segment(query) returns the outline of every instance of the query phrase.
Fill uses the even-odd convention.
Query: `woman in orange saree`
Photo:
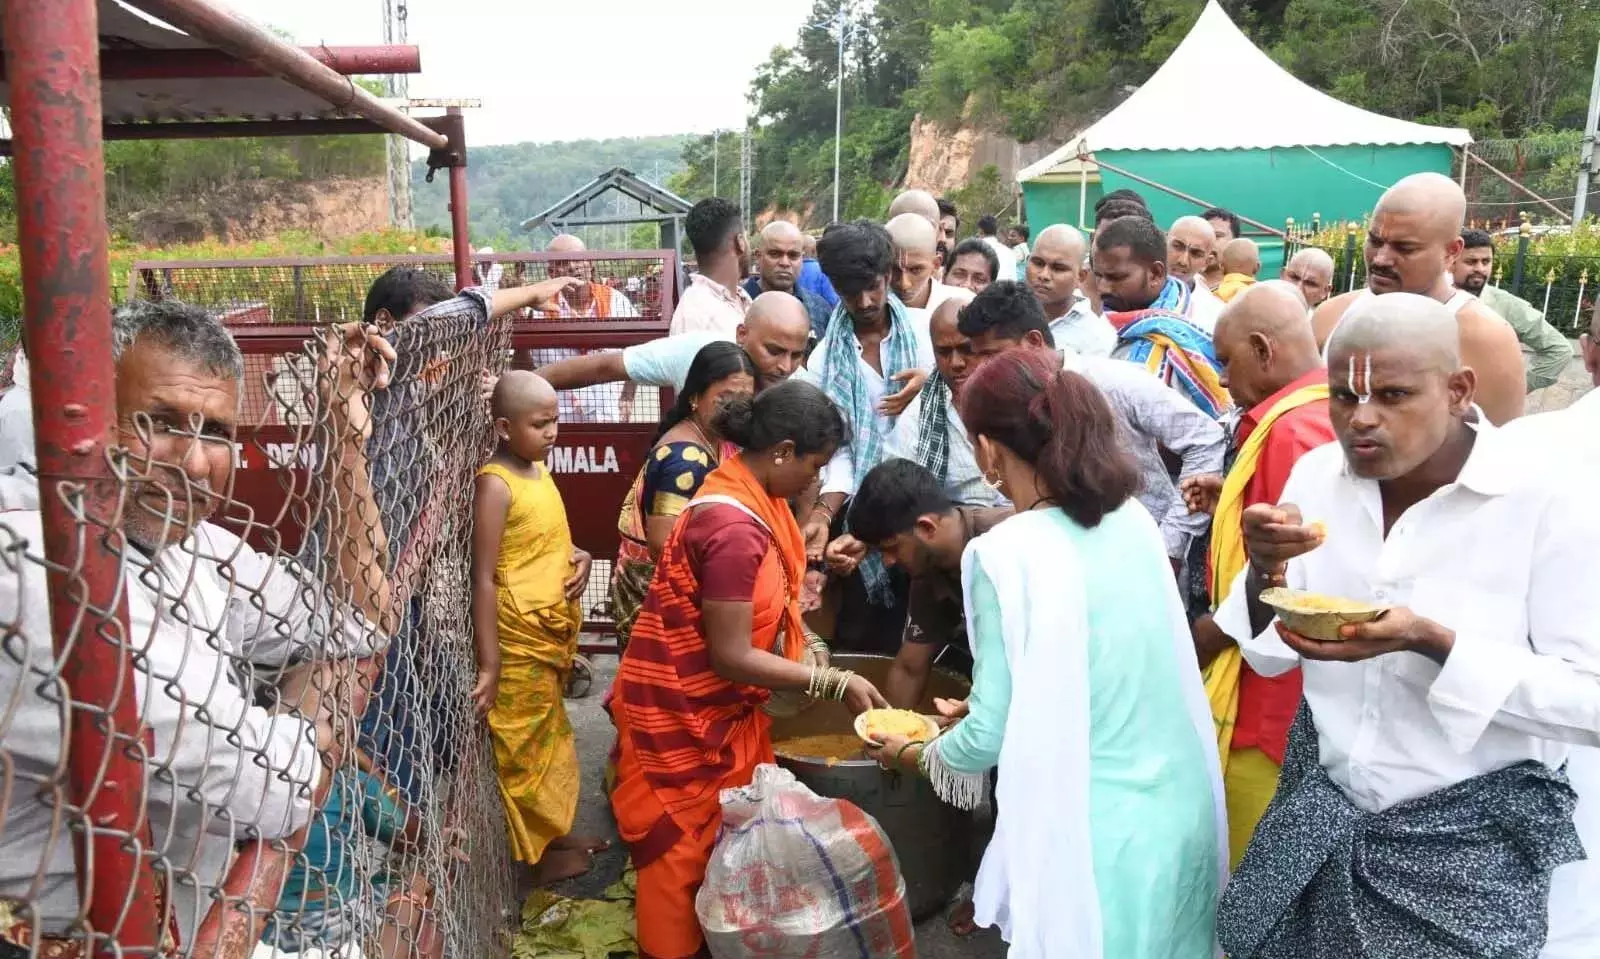
[[[728,401],[716,421],[718,433],[744,450],[710,473],[668,539],[620,666],[610,707],[618,732],[615,785],[611,799],[620,834],[629,844],[638,876],[637,942],[645,959],[686,959],[703,954],[704,942],[693,905],[721,823],[720,790],[749,784],[757,764],[774,762],[769,719],[761,709],[774,691],[826,689],[857,712],[885,703],[869,682],[847,671],[804,665],[805,637],[798,601],[806,566],[804,540],[786,500],[807,488],[843,440],[845,424],[832,404],[815,386],[789,381],[755,396]]]

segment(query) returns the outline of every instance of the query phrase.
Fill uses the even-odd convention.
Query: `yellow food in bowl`
[[[934,730],[928,718],[912,711],[895,709],[874,709],[864,713],[857,730],[870,740],[882,742],[887,736],[921,742],[932,738]]]
[[[1325,641],[1337,641],[1344,638],[1340,633],[1341,626],[1370,622],[1382,616],[1387,608],[1366,602],[1285,588],[1275,588],[1262,591],[1261,601],[1275,610],[1280,620],[1288,630],[1304,637]]]

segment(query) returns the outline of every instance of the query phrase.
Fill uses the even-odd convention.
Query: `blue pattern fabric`
[[[1323,959],[1336,956],[1366,959],[1536,959],[1546,942],[1550,875],[1557,866],[1585,858],[1571,815],[1577,799],[1564,774],[1533,761],[1521,762],[1372,814],[1355,807],[1322,768],[1310,710],[1303,702],[1291,732],[1278,789],[1222,899],[1218,914],[1218,940],[1231,959]]]
[[[854,472],[852,488],[858,489],[866,474],[882,461],[884,446],[894,423],[879,413],[869,394],[861,369],[861,350],[852,321],[841,303],[829,322],[830,335],[826,339],[826,365],[820,386],[846,419]],[[885,381],[892,384],[894,376],[918,368],[917,338],[904,306],[892,292],[886,298],[890,331],[880,344],[881,373]],[[873,550],[858,567],[869,598],[876,605],[891,605],[894,601],[892,585],[880,555]]]

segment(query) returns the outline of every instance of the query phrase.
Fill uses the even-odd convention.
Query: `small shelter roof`
[[[603,222],[644,222],[674,219],[686,215],[693,204],[668,190],[640,177],[620,166],[605,172],[540,213],[522,222],[522,229],[528,231],[547,225],[554,227]],[[589,217],[587,206],[612,190],[641,204],[643,208],[655,211],[654,215],[642,212],[637,216],[611,217]]]

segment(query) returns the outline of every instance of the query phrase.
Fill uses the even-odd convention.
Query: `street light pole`
[[[845,9],[842,3],[836,15],[836,25],[838,29],[838,69],[836,77],[836,117],[834,155],[833,196],[832,222],[838,222],[840,213],[840,175],[842,120],[842,88],[844,73],[844,46],[846,26]]]

